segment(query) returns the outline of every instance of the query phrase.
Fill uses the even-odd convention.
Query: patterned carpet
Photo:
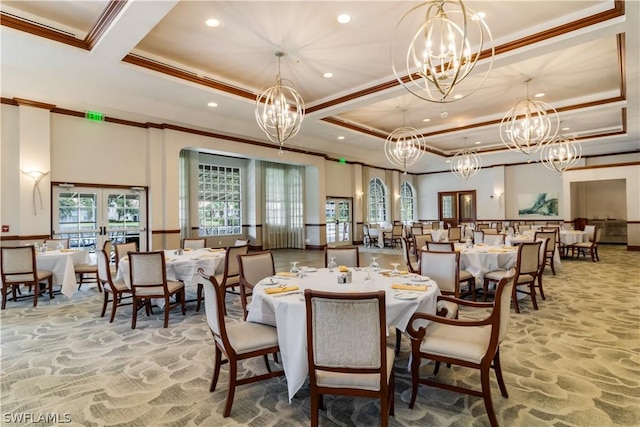
[[[289,405],[284,377],[237,388],[231,417],[223,418],[221,414],[226,396],[227,370],[224,366],[216,393],[208,391],[212,371],[213,345],[203,312],[195,313],[193,303],[184,317],[177,310],[172,313],[169,329],[162,329],[160,316],[140,317],[136,331],[130,329],[131,307],[120,308],[113,325],[99,316],[102,298],[95,287],[90,286],[75,294],[72,301],[62,296],[41,299],[37,309],[32,309],[30,300],[9,303],[1,315],[1,425],[25,425],[34,420],[49,420],[38,425],[107,426],[297,426],[309,424],[308,387],[304,387]],[[556,276],[546,273],[544,279],[547,301],[540,301],[540,311],[534,311],[529,301],[523,302],[520,315],[512,313],[510,329],[501,351],[509,399],[503,398],[492,378],[493,401],[501,426],[640,426],[640,253],[626,252],[622,246],[602,247],[600,264],[584,260],[564,261],[562,271]],[[409,411],[410,379],[406,369],[409,344],[403,341],[403,351],[396,363],[396,404],[391,426],[489,426],[482,399],[421,386],[415,408]],[[378,402],[366,399],[328,397],[324,400],[328,410],[321,412],[320,424],[324,426],[379,425]],[[480,384],[477,372],[468,369],[443,367],[437,377],[441,381],[469,385]],[[264,372],[260,359],[242,365],[242,372]],[[235,296],[230,295],[230,316],[237,320],[240,308]],[[422,375],[431,375],[432,366],[424,366]]]

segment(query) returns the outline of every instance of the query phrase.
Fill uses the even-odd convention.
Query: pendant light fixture
[[[450,166],[451,172],[458,177],[464,179],[465,181],[469,178],[477,174],[481,167],[481,161],[478,155],[474,151],[467,149],[467,138],[465,137],[464,149],[456,153],[451,161]]]
[[[405,175],[408,167],[413,165],[421,159],[426,150],[426,144],[423,140],[418,131],[414,128],[406,126],[406,110],[403,110],[403,127],[398,128],[391,132],[386,139],[385,144],[385,155],[392,164],[401,167]]]

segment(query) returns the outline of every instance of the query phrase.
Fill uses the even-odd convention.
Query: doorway
[[[352,203],[350,199],[344,199],[330,198],[326,200],[326,241],[328,245],[337,246],[344,246],[352,244],[352,220],[351,207]]]
[[[439,210],[439,220],[447,224],[447,226],[456,226],[462,223],[473,223],[476,219],[476,190],[470,191],[444,192],[438,192]]]
[[[144,251],[147,247],[147,204],[146,189],[139,188],[83,187],[66,184],[60,184],[53,187],[52,208],[52,235],[70,239],[69,244],[70,248],[75,248],[93,250],[101,248],[106,240],[111,240],[113,244],[135,241],[138,245],[139,250]]]

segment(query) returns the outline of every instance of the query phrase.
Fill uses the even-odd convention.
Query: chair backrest
[[[480,230],[474,230],[473,235],[473,240],[475,244],[480,243],[484,243],[484,231]]]
[[[411,226],[411,235],[422,235],[423,233],[423,226],[420,224],[416,225]]]
[[[159,286],[163,288],[163,294],[168,293],[166,275],[165,255],[163,251],[154,251],[150,252],[128,252],[130,272],[130,281],[132,290],[135,294],[137,288],[151,287],[155,287]]]
[[[29,275],[28,281],[36,280],[34,276],[36,269],[35,250],[34,246],[21,246],[19,247],[0,247],[0,266],[3,284],[5,282],[12,281],[10,275]]]
[[[96,251],[97,267],[97,276],[102,286],[110,289],[114,289],[113,283],[113,279],[111,274],[110,263],[110,253],[103,249]]]
[[[370,237],[369,228],[370,227],[366,224],[363,224],[363,236],[365,236]]]
[[[378,385],[377,390],[385,390],[387,386],[386,315],[384,291],[361,293],[330,293],[306,289],[305,293],[309,376],[312,386],[316,384],[318,371],[330,370],[334,376],[336,372],[367,375],[377,374]]]
[[[234,246],[240,246],[249,245],[250,241],[250,239],[236,239],[234,243]]]
[[[423,230],[427,229],[428,230],[433,229],[433,223],[424,223],[422,224],[423,226]]]
[[[595,244],[599,243],[601,238],[602,228],[598,226],[596,226],[593,239],[591,241],[595,243]]]
[[[420,235],[414,235],[413,238],[414,243],[414,247],[417,251],[421,249],[425,246],[426,246],[427,242],[432,242],[433,240],[432,236],[430,232]]]
[[[455,248],[454,242],[427,242],[426,246],[428,251],[443,252],[453,252]]]
[[[450,227],[448,230],[448,239],[451,241],[456,240],[460,240],[462,237],[462,227],[458,226],[453,226],[455,227]]]
[[[534,233],[534,240],[541,239],[549,239],[546,250],[547,256],[552,256],[555,250],[556,246],[556,237],[557,231],[539,231]]]
[[[394,224],[392,227],[392,237],[396,238],[397,236],[398,238],[402,236],[403,227],[402,223],[399,224],[395,223]]]
[[[136,241],[131,241],[133,242],[122,243],[114,245],[115,251],[115,265],[117,270],[120,259],[124,258],[130,252],[135,252],[138,250]]]
[[[357,246],[349,246],[347,247],[337,247],[333,248],[325,247],[324,253],[324,257],[325,267],[327,267],[331,257],[334,257],[337,265],[339,266],[341,265],[349,267],[359,267],[359,251]]]
[[[215,340],[222,344],[228,343],[225,324],[224,313],[225,312],[222,286],[220,286],[214,276],[206,276],[203,269],[199,269],[198,272],[202,278],[202,283],[204,291],[204,301],[207,323]]]
[[[57,249],[59,245],[62,245],[64,249],[68,249],[69,247],[69,239],[67,238],[53,238],[51,239],[45,239],[44,242],[46,245],[48,249]]]
[[[452,294],[458,297],[460,292],[459,287],[459,260],[460,254],[457,252],[446,252],[420,251],[420,274],[427,276],[434,280],[443,294]]]
[[[476,227],[477,227],[477,230],[485,230],[490,228],[490,224],[484,223],[478,223]]]
[[[221,286],[226,286],[228,280],[235,277],[239,277],[240,273],[239,261],[238,260],[238,255],[243,255],[247,254],[250,246],[246,244],[241,246],[231,246],[226,248],[226,253],[224,270],[223,275],[222,283],[218,284]]]
[[[539,268],[540,249],[543,241],[533,241],[535,242],[520,243],[518,250],[518,259],[517,266],[519,275],[526,274],[530,274],[535,276],[538,274]]]
[[[108,263],[109,261],[110,264],[113,251],[113,244],[111,240],[105,240],[103,245],[102,250],[104,250],[107,255]]]
[[[518,231],[520,232],[527,231],[531,230],[531,225],[525,224],[519,224],[518,227]]]
[[[485,244],[493,246],[500,245],[504,244],[505,240],[505,236],[502,234],[485,234],[483,239]]]
[[[483,230],[486,238],[486,235],[496,235],[498,234],[498,230],[494,228],[488,228]]]
[[[589,242],[594,240],[596,226],[594,225],[585,225],[584,230],[587,234]]]
[[[240,278],[245,284],[251,287],[255,286],[259,281],[267,277],[275,275],[275,270],[273,254],[269,251],[249,253],[242,255],[237,255]]]
[[[206,239],[204,238],[185,238],[182,242],[182,248],[185,249],[202,249],[206,247]]]
[[[404,236],[401,240],[402,248],[402,253],[405,264],[411,269],[410,255],[409,250],[409,245],[408,241]]]
[[[535,241],[537,241],[541,243],[539,251],[539,270],[538,275],[539,275],[543,274],[546,264],[546,251],[549,243],[549,239],[547,238],[539,238]]]
[[[510,310],[512,291],[516,278],[516,268],[511,268],[505,276],[500,281],[497,286],[495,294],[494,307],[491,315],[495,320],[495,326],[492,327],[492,337],[490,341],[489,351],[486,357],[495,358],[495,348],[503,341],[507,334],[508,330],[510,315]]]

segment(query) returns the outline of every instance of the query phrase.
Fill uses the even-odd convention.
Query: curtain
[[[190,229],[191,225],[190,216],[190,168],[191,164],[190,159],[190,151],[181,149],[179,159],[179,218],[181,239],[188,238],[190,237]]]
[[[362,199],[363,207],[363,216],[364,216],[363,220],[364,224],[369,224],[370,220],[369,203],[369,191],[370,173],[370,169],[364,165],[362,168],[362,187],[363,195]]]
[[[264,189],[263,193],[264,207],[263,246],[267,249],[290,248],[305,248],[304,182],[305,167],[273,163],[263,162],[263,177]]]

